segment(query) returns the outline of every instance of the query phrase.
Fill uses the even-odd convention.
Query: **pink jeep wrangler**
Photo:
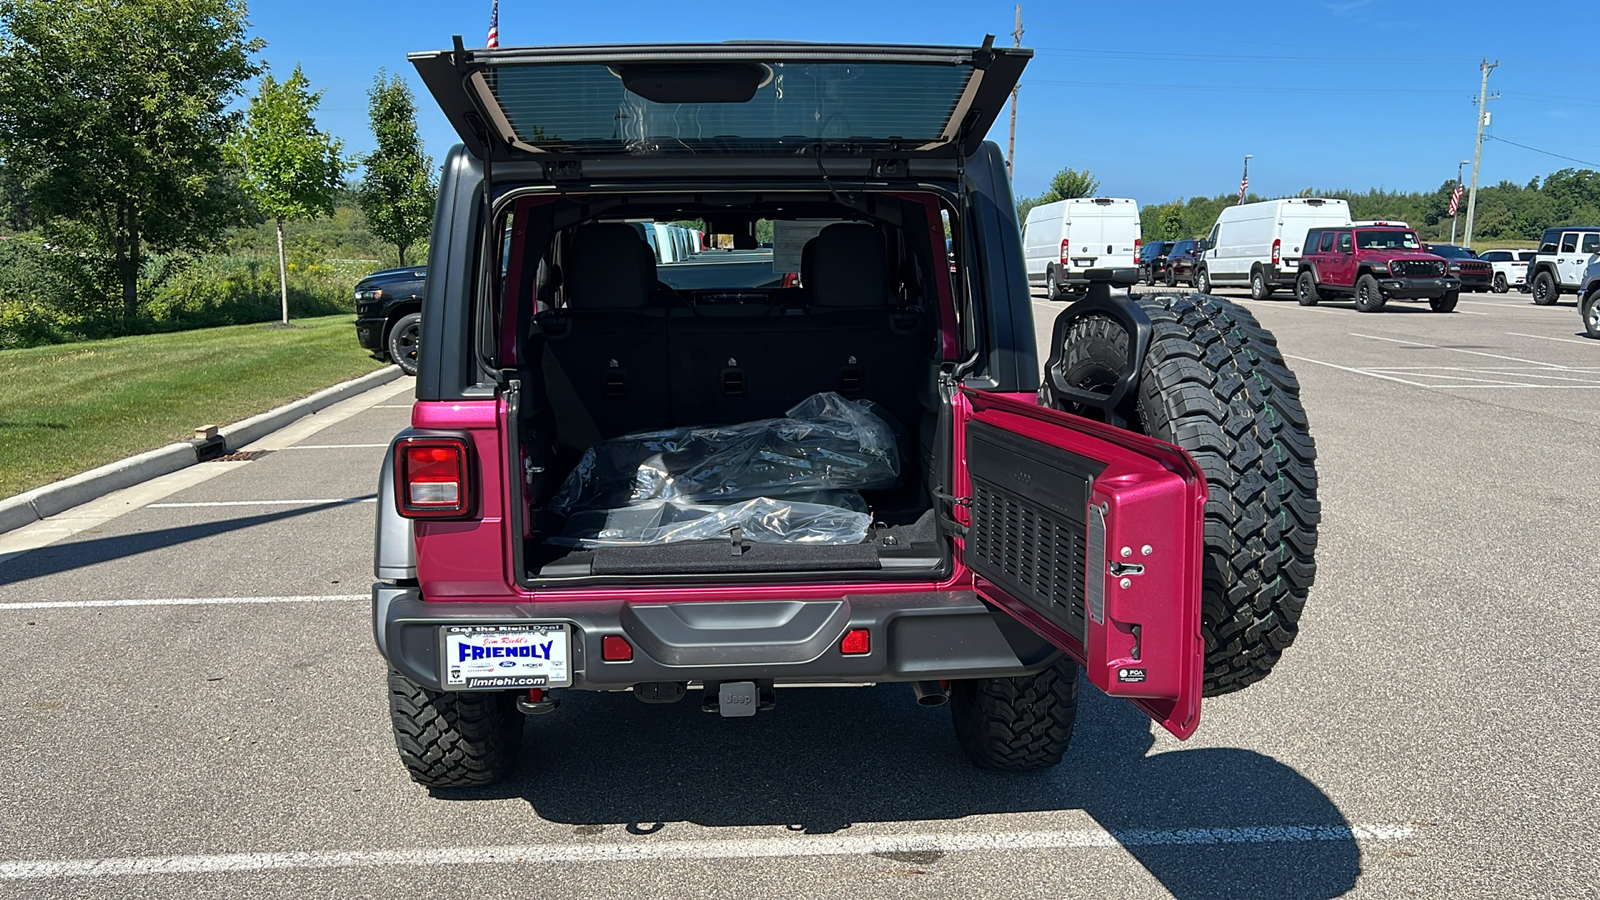
[[[525,717],[555,711],[565,691],[628,691],[649,704],[695,697],[705,711],[735,718],[773,709],[784,687],[908,683],[918,704],[950,703],[957,740],[977,766],[1028,770],[1058,763],[1072,735],[1080,668],[1096,688],[1133,704],[1179,738],[1195,732],[1202,699],[1264,678],[1290,643],[1313,576],[1318,517],[1314,452],[1296,382],[1270,336],[1245,310],[1217,297],[1128,297],[1135,269],[1094,271],[1089,295],[1062,310],[1041,367],[1012,194],[1000,152],[983,138],[1032,53],[1015,49],[770,43],[467,50],[456,47],[411,58],[463,140],[446,161],[432,240],[412,427],[396,438],[382,468],[372,613],[401,760],[415,780],[429,786],[490,784],[516,766]]]

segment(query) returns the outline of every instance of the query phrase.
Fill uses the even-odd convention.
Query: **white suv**
[[[1534,250],[1490,249],[1479,254],[1479,259],[1491,263],[1494,271],[1492,290],[1496,293],[1504,293],[1513,288],[1525,293],[1529,290],[1527,275],[1529,265],[1535,257]]]
[[[1556,303],[1563,292],[1576,292],[1587,267],[1600,259],[1600,227],[1586,226],[1564,226],[1545,229],[1541,236],[1539,248],[1529,268],[1529,278],[1533,303],[1537,305],[1550,305]]]

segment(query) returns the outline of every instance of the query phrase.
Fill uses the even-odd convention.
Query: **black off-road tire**
[[[1545,270],[1538,273],[1532,282],[1531,295],[1532,302],[1536,305],[1544,306],[1553,305],[1558,302],[1560,294],[1559,286],[1550,271]]]
[[[1506,277],[1503,273],[1496,273],[1493,280],[1492,287],[1492,292],[1498,294],[1504,294],[1508,292],[1509,286]]]
[[[1205,511],[1201,625],[1205,643],[1204,694],[1213,696],[1239,690],[1265,677],[1297,636],[1299,619],[1314,579],[1320,507],[1317,497],[1316,451],[1294,377],[1271,335],[1247,309],[1223,299],[1200,294],[1137,297],[1136,301],[1156,326],[1135,397],[1120,414],[1133,429],[1184,448],[1203,470],[1210,491]],[[1103,394],[1113,384],[1127,357],[1128,334],[1110,318],[1091,316],[1078,321],[1068,333],[1063,374],[1069,383]],[[1097,411],[1068,403],[1066,410],[1099,418]]]
[[[1200,294],[1209,294],[1211,290],[1211,283],[1208,271],[1203,267],[1199,267],[1196,272],[1192,281],[1192,285]]]
[[[977,767],[996,770],[1029,771],[1053,767],[1061,761],[1070,743],[1076,719],[1079,667],[1073,660],[1063,657],[1051,666],[1032,676],[951,681],[950,706],[958,744]]]
[[[513,770],[519,755],[524,717],[517,709],[515,692],[435,692],[417,684],[391,669],[388,678],[391,718],[397,750],[413,781],[429,787],[460,787],[489,785],[498,781]]]
[[[1368,274],[1359,276],[1355,284],[1355,301],[1356,309],[1361,312],[1377,312],[1382,310],[1387,301],[1375,276]]]
[[[414,376],[417,372],[417,355],[420,339],[421,313],[411,313],[397,320],[390,329],[387,344],[389,357],[405,374]]]
[[[1582,318],[1587,335],[1592,338],[1600,339],[1600,287],[1591,290],[1582,301],[1581,306]]]
[[[1258,268],[1252,271],[1250,287],[1251,298],[1258,301],[1269,300],[1274,292],[1273,286],[1268,283],[1262,270]]]
[[[1447,313],[1454,311],[1459,300],[1459,291],[1453,291],[1437,298],[1430,298],[1429,303],[1431,308],[1434,312]]]
[[[1296,298],[1300,306],[1315,306],[1321,300],[1314,275],[1310,270],[1299,273],[1295,285]]]

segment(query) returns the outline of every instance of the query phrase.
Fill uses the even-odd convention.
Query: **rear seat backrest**
[[[669,327],[672,362],[672,410],[677,424],[731,423],[783,415],[788,408],[816,392],[834,391],[853,399],[866,398],[878,401],[914,436],[919,423],[918,389],[928,358],[926,331],[907,334],[891,327],[890,306],[892,299],[884,242],[878,228],[868,224],[841,223],[828,226],[815,238],[806,287],[810,306],[804,315],[774,314],[759,318],[715,319],[674,312]]]
[[[650,304],[655,284],[655,259],[631,225],[615,223],[584,225],[573,232],[563,268],[567,307],[543,313],[535,318],[544,343],[541,366],[550,403],[564,429],[557,437],[558,446],[581,449],[600,439],[633,431],[666,427],[671,424],[665,311]]]

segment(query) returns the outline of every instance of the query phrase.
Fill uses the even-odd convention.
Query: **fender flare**
[[[1115,269],[1092,269],[1087,272],[1089,287],[1086,294],[1069,305],[1055,320],[1049,357],[1044,370],[1040,398],[1043,405],[1060,410],[1070,403],[1086,405],[1100,410],[1105,414],[1107,423],[1125,429],[1128,424],[1118,411],[1137,389],[1141,372],[1153,335],[1153,322],[1129,293],[1112,293],[1112,286],[1130,286],[1138,281],[1138,268]],[[1129,335],[1129,354],[1123,370],[1108,395],[1100,395],[1083,390],[1067,382],[1065,375],[1065,340],[1073,324],[1090,315],[1103,315],[1118,323]]]

